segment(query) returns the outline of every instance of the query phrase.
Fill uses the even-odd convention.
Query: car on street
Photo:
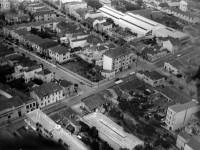
[[[129,75],[134,75],[135,73],[136,72],[133,72],[129,73]]]
[[[180,57],[181,55],[182,54],[178,54],[177,57]]]

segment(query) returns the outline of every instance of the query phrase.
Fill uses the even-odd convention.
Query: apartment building
[[[121,70],[127,69],[133,62],[133,51],[130,49],[125,45],[119,47],[118,48],[112,49],[108,51],[105,52],[103,56],[103,69],[105,70],[119,72]]]
[[[195,101],[189,101],[189,102],[182,104],[176,104],[169,107],[168,106],[167,114],[165,122],[167,127],[167,129],[174,131],[181,128],[187,126],[189,122],[191,117],[194,113],[198,112],[200,108],[199,107],[198,103]]]
[[[38,104],[38,108],[42,108],[50,104],[55,103],[61,100],[65,97],[63,93],[63,91],[60,85],[56,83],[52,82],[48,82],[50,83],[45,83],[38,87],[32,88],[34,89],[30,92],[30,96],[36,100]]]
[[[6,11],[10,10],[10,2],[7,0],[1,0],[0,3],[0,11]]]
[[[56,61],[56,62],[61,63],[68,61],[70,58],[70,53],[69,48],[67,48],[63,46],[56,46],[49,49],[49,57]]]

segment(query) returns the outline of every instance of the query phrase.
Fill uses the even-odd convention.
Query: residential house
[[[200,23],[200,19],[198,15],[193,13],[187,12],[185,12],[179,9],[179,8],[170,7],[166,9],[166,13],[171,14],[175,15],[174,16],[179,18],[187,22],[192,23]]]
[[[37,52],[45,56],[45,57],[49,57],[49,49],[51,48],[59,45],[59,43],[52,40],[48,40],[50,41],[43,42],[39,44],[39,48]]]
[[[179,60],[174,60],[170,62],[165,62],[164,65],[164,69],[171,73],[175,75],[182,74],[180,75],[184,76],[184,71],[185,67],[186,67],[184,63],[183,63]]]
[[[119,72],[121,70],[127,69],[133,62],[133,51],[130,49],[125,45],[119,47],[118,48],[112,49],[108,51],[105,52],[103,56],[103,69],[105,70]]]
[[[178,38],[168,37],[162,38],[164,37],[161,37],[157,39],[158,43],[158,44],[162,44],[162,48],[165,49],[166,49],[172,53],[173,54],[179,51],[180,45],[180,40]]]
[[[49,7],[43,6],[45,7],[35,9],[30,11],[31,15],[36,12],[49,11],[50,11]]]
[[[80,8],[73,11],[73,16],[78,20],[82,22],[85,20],[85,15],[89,12],[90,12],[94,10],[90,7],[86,7],[88,8]]]
[[[89,13],[85,14],[84,18],[85,17],[84,19],[90,18],[88,17],[95,19],[93,18],[97,18],[101,17],[102,19],[103,16],[101,12],[87,12]]]
[[[111,0],[99,0],[100,3],[107,6],[111,7]]]
[[[101,17],[97,18],[93,18],[89,17],[85,20],[87,24],[90,28],[94,28],[96,25],[97,24],[103,23],[107,21]]]
[[[148,61],[153,62],[164,57],[165,57],[165,56],[170,54],[168,49],[162,47],[162,45],[157,45],[155,46],[148,46],[143,49],[141,54],[143,58],[147,59]]]
[[[34,79],[35,78],[35,74],[41,71],[42,71],[42,66],[38,65],[36,65],[29,67],[28,70],[27,69],[24,73],[24,78],[26,83]]]
[[[177,138],[176,145],[180,150],[198,150],[200,146],[200,144],[199,140],[194,137],[193,137],[189,135],[185,132],[181,132],[181,134],[180,132]]]
[[[70,40],[70,46],[71,48],[80,47],[84,47],[88,45],[91,45],[89,46],[100,44],[104,42],[99,38],[93,35],[90,35],[84,38],[78,39],[74,39]]]
[[[63,90],[63,92],[66,98],[67,97],[68,97],[75,93],[75,91],[73,83],[70,82],[66,80],[61,80],[60,79],[59,84]]]
[[[109,104],[112,101],[110,101],[103,96],[103,95],[99,93],[95,93],[97,94],[94,94],[88,97],[81,100],[82,102],[82,103],[81,107],[86,109],[89,112],[105,112],[105,106]]]
[[[48,10],[46,11],[42,11],[33,13],[33,18],[37,21],[38,21],[45,20],[43,21],[51,20],[56,18],[56,13],[54,11]]]
[[[181,128],[185,127],[189,123],[191,116],[199,111],[199,107],[197,102],[193,101],[189,101],[189,102],[182,104],[176,104],[169,107],[168,107],[166,119],[165,121],[167,129],[174,131]]]
[[[11,10],[10,9],[10,2],[7,0],[1,0],[0,3],[0,12],[5,11]]]
[[[107,30],[108,30],[112,29],[113,25],[113,24],[108,22],[104,22],[102,23],[98,23],[97,22],[96,27],[98,31],[103,33]]]
[[[91,47],[86,47],[82,53],[78,54],[82,59],[91,64],[94,63],[94,64],[99,66],[103,66],[103,55],[108,49],[109,48],[103,45],[95,45]]]
[[[37,108],[36,101],[27,96],[23,93],[22,92],[15,89],[11,89],[11,88],[5,85],[0,84],[0,124],[7,123],[12,120],[20,117],[24,115],[28,112],[32,111]]]
[[[27,14],[5,14],[5,21],[10,24],[11,23],[16,23],[29,22],[30,20],[30,16]]]
[[[49,57],[53,59],[57,62],[59,63],[63,63],[69,60],[70,58],[70,53],[69,48],[67,48],[63,46],[56,46],[49,49]]]
[[[156,71],[151,71],[151,72],[147,70],[145,71],[138,71],[136,75],[138,78],[142,80],[146,83],[154,87],[160,86],[165,84],[165,79],[166,77],[158,72]]]
[[[179,7],[180,5],[180,0],[171,0],[167,1],[167,3],[169,6],[170,7]]]
[[[44,70],[35,73],[35,78],[42,80],[44,83],[48,83],[52,81],[54,79],[55,75],[54,73],[47,69],[42,69]]]
[[[29,11],[30,12],[32,12],[36,10],[37,9],[39,9],[44,7],[46,6],[42,3],[38,2],[34,3],[31,3],[27,5],[25,9]]]
[[[82,1],[83,2],[71,2],[63,4],[65,5],[65,12],[71,15],[74,15],[74,11],[77,9],[82,9],[87,7],[87,3]]]
[[[65,98],[63,91],[61,87],[58,83],[50,82],[49,83],[45,83],[38,87],[34,87],[30,93],[30,96],[36,100],[38,104],[38,108],[42,108],[46,106],[57,102],[63,99],[64,98]]]

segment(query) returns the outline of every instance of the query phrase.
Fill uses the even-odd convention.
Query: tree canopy
[[[87,3],[87,5],[95,9],[98,9],[102,7],[104,5],[95,0],[89,0]]]

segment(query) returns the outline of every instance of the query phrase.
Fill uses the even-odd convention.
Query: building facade
[[[187,126],[189,122],[192,115],[197,112],[199,111],[199,107],[197,102],[192,101],[182,104],[176,104],[169,107],[168,106],[167,114],[165,122],[167,126],[167,129],[174,131],[181,128]]]
[[[38,87],[35,87],[32,92],[30,92],[31,97],[35,99],[36,100],[38,104],[38,108],[42,108],[50,104],[55,103],[63,99],[64,98],[65,98],[63,91],[59,84],[52,82],[48,82],[50,83],[45,83]]]

